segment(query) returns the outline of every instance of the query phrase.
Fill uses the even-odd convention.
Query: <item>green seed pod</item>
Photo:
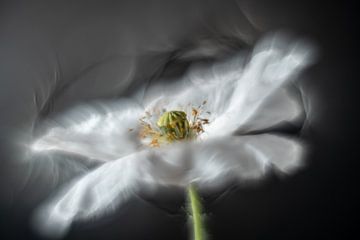
[[[182,111],[168,111],[170,112],[166,112],[158,119],[157,124],[161,131],[161,133],[167,136],[169,141],[178,140],[180,140],[188,138],[190,131],[189,122],[188,122],[186,113]]]

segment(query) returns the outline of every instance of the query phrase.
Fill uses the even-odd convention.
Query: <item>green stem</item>
[[[188,194],[190,202],[190,206],[189,209],[191,212],[192,217],[193,233],[194,240],[205,240],[204,232],[205,233],[201,215],[202,211],[201,201],[196,189],[194,185],[190,184],[188,188]]]

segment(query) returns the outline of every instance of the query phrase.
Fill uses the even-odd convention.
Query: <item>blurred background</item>
[[[304,168],[288,177],[271,174],[258,185],[247,187],[234,184],[220,192],[204,196],[204,206],[208,214],[207,225],[211,239],[345,239],[355,232],[354,223],[351,218],[355,216],[355,168],[357,136],[356,94],[357,72],[355,4],[349,1],[329,2],[316,1],[254,0],[177,0],[129,1],[62,0],[2,1],[0,3],[0,239],[44,239],[32,230],[30,222],[31,213],[38,204],[63,184],[92,166],[79,159],[79,164],[73,166],[67,156],[59,156],[62,160],[55,163],[40,159],[34,162],[27,162],[24,144],[36,133],[37,127],[43,120],[64,111],[77,104],[97,99],[113,99],[123,96],[129,96],[143,84],[165,78],[169,81],[181,76],[192,64],[219,61],[241,50],[250,50],[257,40],[266,33],[277,30],[286,30],[297,36],[311,39],[319,49],[317,64],[308,69],[296,83],[296,88],[303,98],[307,117],[304,128],[292,130],[310,144],[311,148]],[[114,215],[93,223],[75,224],[65,239],[188,239],[187,219],[184,210],[185,197],[180,189],[163,189],[154,194],[144,193],[135,197],[123,208]]]

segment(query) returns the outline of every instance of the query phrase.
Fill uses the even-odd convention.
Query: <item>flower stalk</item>
[[[191,219],[192,220],[193,240],[205,240],[205,230],[202,217],[202,206],[200,197],[197,191],[195,186],[191,183],[188,187],[189,206],[189,210]]]

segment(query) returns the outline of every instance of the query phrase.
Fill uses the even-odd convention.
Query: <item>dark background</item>
[[[211,239],[354,239],[356,221],[355,206],[355,163],[358,159],[358,143],[357,98],[358,64],[355,33],[360,29],[355,25],[356,5],[349,1],[330,2],[312,1],[212,1],[163,0],[151,1],[54,1],[16,1],[0,1],[0,235],[0,239],[42,239],[30,229],[29,218],[32,210],[56,188],[77,174],[76,170],[62,172],[62,165],[50,166],[47,162],[25,163],[20,140],[31,136],[41,120],[82,102],[100,98],[114,98],[130,94],[144,81],[154,81],[163,76],[170,78],[179,76],[194,62],[219,60],[241,49],[251,48],[256,40],[266,32],[279,29],[291,30],[296,35],[312,39],[319,49],[318,62],[304,73],[297,85],[303,96],[307,119],[304,129],[298,134],[312,146],[304,168],[291,176],[284,177],[272,174],[255,187],[232,185],[223,192],[204,197],[205,210],[209,213],[207,224]],[[164,189],[151,195],[147,193],[135,197],[114,215],[92,224],[75,224],[66,239],[187,239],[188,235],[184,205],[184,197],[180,190]],[[200,51],[204,48],[213,51]]]

